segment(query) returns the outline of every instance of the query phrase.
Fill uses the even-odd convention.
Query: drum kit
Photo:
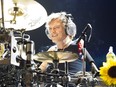
[[[40,4],[34,0],[1,0],[0,3],[0,52],[0,87],[69,87],[70,84],[74,84],[71,87],[94,87],[97,81],[93,76],[87,73],[84,74],[87,75],[83,77],[83,72],[79,72],[75,75],[77,76],[72,76],[68,75],[68,69],[67,67],[69,62],[76,60],[78,57],[78,55],[74,53],[67,51],[56,51],[42,52],[35,54],[34,45],[34,41],[31,40],[29,35],[24,32],[32,30],[39,28],[44,24],[47,17],[47,13],[44,7]],[[39,62],[44,62],[42,61],[46,61],[53,64],[53,69],[48,74],[47,72],[43,73],[41,71],[38,67],[39,67]],[[59,63],[65,63],[65,68],[64,73],[60,73],[60,69],[59,71],[58,66]],[[93,86],[87,85],[85,85],[91,82],[93,82],[92,84]],[[91,77],[91,81],[89,81],[90,79]]]

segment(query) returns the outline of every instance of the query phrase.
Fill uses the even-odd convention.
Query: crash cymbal
[[[33,56],[33,60],[34,60],[42,62],[46,61],[50,63],[54,62],[53,61],[53,60],[57,60],[60,62],[58,63],[63,63],[67,61],[68,62],[70,62],[76,60],[78,57],[79,56],[75,53],[74,53],[67,51],[63,52],[65,51],[50,51],[46,52],[42,52],[38,53],[37,54]]]
[[[4,18],[4,22],[5,28],[14,28],[15,30],[24,29],[26,30],[24,31],[28,31],[36,29],[42,26],[45,22],[47,15],[47,13],[44,7],[40,4],[34,0],[3,0],[3,5],[4,9],[3,10]],[[0,20],[1,18],[0,22],[0,26],[2,23],[2,11],[0,10]],[[3,8],[2,7],[1,2],[0,0],[0,9]]]

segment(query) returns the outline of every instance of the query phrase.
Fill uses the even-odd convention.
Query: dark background
[[[81,34],[83,30],[87,24],[88,23],[90,23],[92,26],[92,36],[90,42],[86,44],[86,47],[90,54],[93,58],[95,61],[96,66],[99,68],[105,60],[107,52],[108,52],[109,46],[113,46],[114,50],[114,53],[116,53],[116,41],[115,37],[116,19],[116,1],[114,0],[35,0],[39,3],[46,9],[48,15],[54,12],[66,11],[67,13],[71,13],[77,26],[77,33],[76,38],[78,38]],[[28,33],[31,37],[31,41],[32,39],[35,43],[35,52],[37,53],[42,50],[41,49],[45,47],[53,44],[47,37],[45,34],[45,28],[43,24],[42,26],[37,29],[31,31],[25,32]],[[88,70],[91,68],[87,68]]]

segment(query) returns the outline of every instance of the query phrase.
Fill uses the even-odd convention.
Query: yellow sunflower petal
[[[116,76],[115,78],[116,75],[112,75],[115,77],[109,76],[109,74],[108,74],[110,69],[115,69],[114,70],[115,72],[116,68],[115,70],[116,64],[116,58],[114,59],[110,58],[105,62],[103,62],[103,66],[101,67],[100,68],[100,78],[108,85],[113,85],[111,84],[116,85]],[[110,74],[112,74],[111,72]],[[114,68],[112,68],[112,67],[113,67]]]

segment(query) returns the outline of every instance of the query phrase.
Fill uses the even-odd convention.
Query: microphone
[[[85,53],[86,54],[86,58],[89,62],[89,64],[90,62],[92,67],[93,67],[96,72],[94,76],[94,77],[99,76],[99,71],[97,67],[94,62],[95,62],[87,50],[88,49],[83,48],[85,49],[82,49],[82,53],[84,54]]]
[[[89,30],[92,30],[92,28],[91,24],[88,23],[82,32],[82,33],[76,41],[76,43],[79,43],[82,38],[83,38],[87,31],[87,30],[91,29]],[[90,34],[88,42],[90,40],[91,36],[91,34]],[[92,32],[91,31],[91,33],[92,33]]]
[[[89,22],[82,32],[82,34],[85,34],[86,33],[88,29],[92,29],[91,23],[90,25]]]

